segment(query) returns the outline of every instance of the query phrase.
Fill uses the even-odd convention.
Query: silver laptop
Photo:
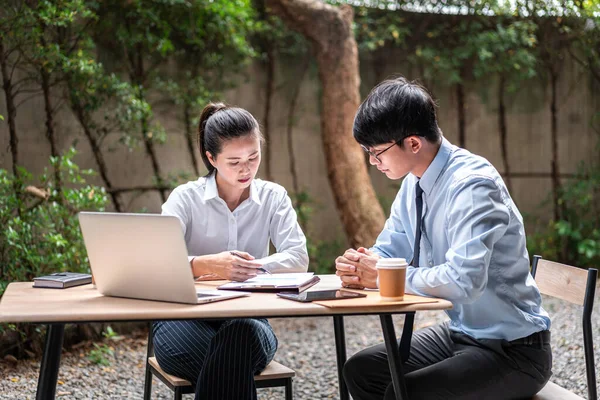
[[[247,295],[249,293],[217,290],[200,290],[196,289],[192,272],[188,260],[186,247],[180,222],[176,217],[153,214],[137,214],[80,212],[79,220],[92,271],[98,289],[102,295],[193,304],[218,301]]]

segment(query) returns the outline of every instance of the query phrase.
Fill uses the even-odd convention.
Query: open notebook
[[[218,289],[253,291],[274,291],[301,292],[314,285],[320,281],[320,278],[312,273],[278,273],[270,275],[268,274],[262,274],[246,281],[242,282],[232,282],[219,286]]]

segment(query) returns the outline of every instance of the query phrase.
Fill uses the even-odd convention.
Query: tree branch
[[[50,194],[47,190],[38,188],[39,187],[31,186],[27,186],[25,189],[25,193],[29,194],[33,196],[41,199],[46,200],[49,198]]]
[[[13,92],[13,93],[15,96],[23,94],[39,94],[41,91],[41,89],[18,89]],[[16,84],[12,86],[16,86]],[[22,83],[22,80],[21,81]]]
[[[353,11],[350,5],[344,4],[337,7],[327,4],[319,0],[266,0],[266,4],[270,11],[285,20],[286,24],[306,37],[314,44],[321,47],[324,52],[330,47],[329,38],[345,37],[347,30],[347,24],[351,23],[351,18]],[[327,35],[322,35],[321,32],[327,32]]]
[[[22,56],[22,53],[19,53],[19,54],[16,61],[14,63],[11,69],[10,76],[9,74],[10,80],[12,80],[16,66],[18,65],[20,60]],[[8,55],[7,56],[8,58]]]
[[[571,48],[569,46],[568,51],[571,57],[581,66],[589,71],[596,80],[600,83],[600,73],[597,72],[599,71],[595,71],[592,67],[591,63],[587,63],[582,60],[574,54]]]
[[[57,102],[57,104],[53,107],[51,112],[54,114],[65,104],[65,101],[63,99],[59,99]]]
[[[22,100],[18,103],[16,104],[15,108],[19,108],[21,105],[30,100],[38,96],[36,95],[31,95],[33,96],[29,96]]]
[[[24,210],[25,213],[31,212],[33,210],[43,203],[48,199],[50,195],[48,191],[32,186],[27,186],[25,189],[25,193],[37,198],[37,201]]]
[[[145,75],[146,77],[150,76],[155,69],[161,64],[162,60],[157,60],[148,67],[146,68]]]
[[[72,54],[72,53],[75,49],[83,36],[84,33],[92,22],[93,22],[93,19],[89,19],[81,29],[73,41],[73,43],[69,50],[68,48],[67,54]]]

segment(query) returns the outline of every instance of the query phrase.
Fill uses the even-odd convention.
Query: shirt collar
[[[207,177],[206,178],[206,183],[204,195],[204,199],[205,201],[218,197],[218,192],[216,182],[216,171],[214,171]]]
[[[252,181],[250,187],[250,192],[249,196],[250,200],[254,202],[259,206],[263,203],[262,202],[259,195],[257,187],[256,179],[252,179]]]
[[[442,137],[442,142],[438,151],[435,157],[424,173],[419,182],[421,187],[426,195],[429,195],[446,164],[455,148],[448,140]]]
[[[216,171],[209,175],[206,179],[206,183],[204,195],[204,200],[207,201],[217,197],[219,197],[218,192],[216,181]],[[250,186],[250,192],[249,196],[250,200],[254,202],[258,205],[262,204],[256,185],[255,179],[253,179]]]

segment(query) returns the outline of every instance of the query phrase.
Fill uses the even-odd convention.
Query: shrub
[[[545,258],[581,267],[600,267],[600,165],[586,166],[582,164],[576,177],[563,185],[560,193],[559,202],[562,217],[557,221],[551,220],[542,230],[528,235],[528,247],[531,255],[540,254]]]
[[[72,148],[66,155],[51,160],[52,168],[58,168],[62,184],[61,190],[57,190],[55,183],[52,179],[55,175],[46,171],[37,181],[33,181],[32,175],[23,168],[19,169],[18,178],[0,168],[0,222],[3,228],[0,234],[0,296],[10,281],[30,281],[33,277],[59,271],[89,272],[89,266],[85,249],[77,218],[77,212],[85,210],[90,211],[103,210],[108,201],[104,188],[87,184],[84,177],[95,174],[90,170],[81,170],[72,161],[76,151]],[[34,187],[33,182],[39,182],[42,189]]]
[[[49,159],[51,166],[36,180],[26,169],[18,168],[18,177],[0,168],[0,261],[0,298],[10,282],[21,281],[31,281],[34,277],[60,271],[81,272],[89,272],[89,265],[77,217],[78,211],[102,211],[107,203],[107,197],[104,188],[87,184],[84,177],[95,174],[90,170],[81,170],[72,161],[76,151],[72,149],[63,156]],[[0,324],[0,355],[9,352],[21,356],[24,350],[39,351],[39,341],[43,332],[37,327],[25,324]],[[60,178],[60,191],[57,187],[55,170]]]

